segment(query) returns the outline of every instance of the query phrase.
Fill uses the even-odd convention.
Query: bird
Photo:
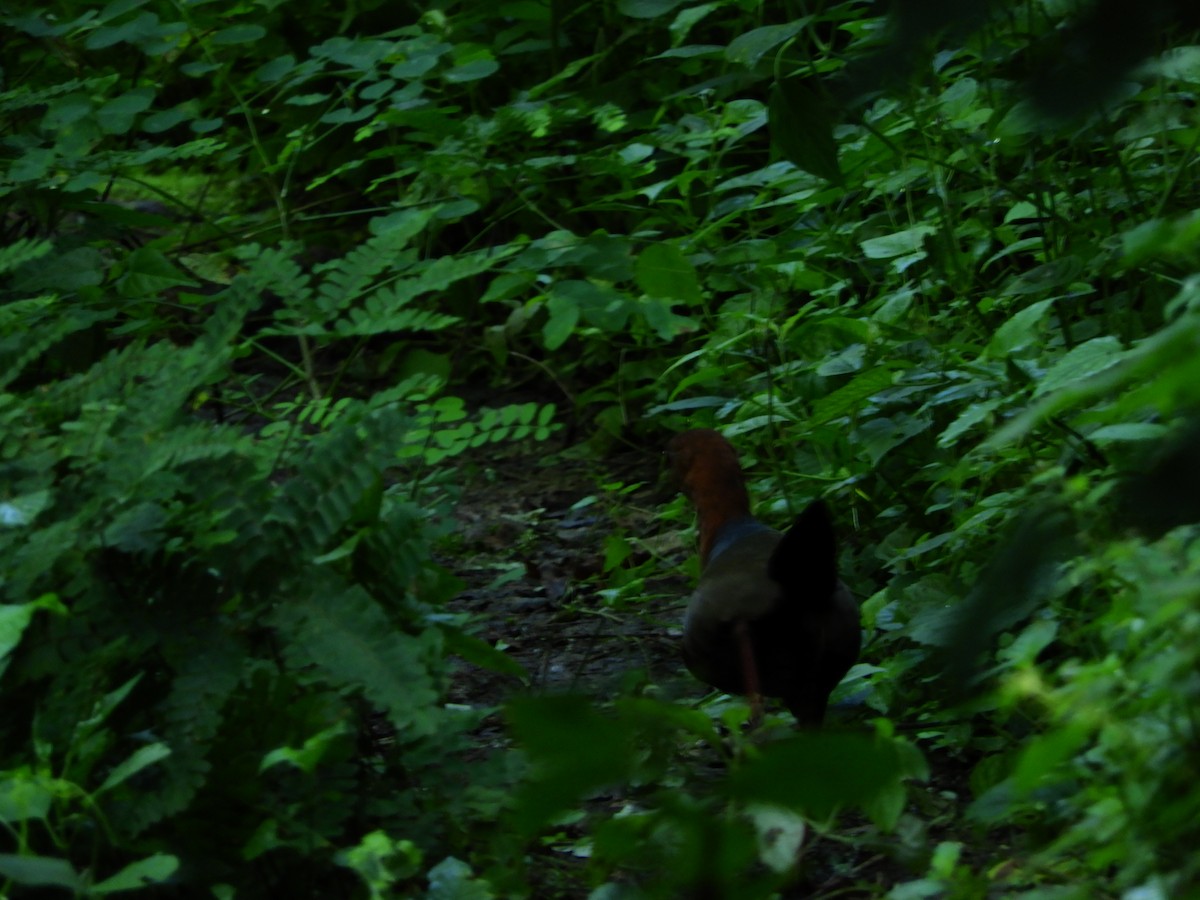
[[[824,720],[830,694],[857,660],[861,647],[860,615],[857,603],[837,574],[837,547],[829,507],[820,499],[809,504],[785,533],[767,526],[752,516],[744,475],[733,446],[715,429],[694,429],[673,436],[666,450],[678,486],[694,505],[698,522],[701,575],[688,603],[684,621],[682,646],[685,665],[696,678],[723,692],[750,696],[754,720],[759,716],[759,695],[780,698],[802,728],[817,728]]]

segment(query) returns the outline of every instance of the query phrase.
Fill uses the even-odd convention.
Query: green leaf
[[[637,256],[635,278],[640,289],[651,297],[675,299],[694,305],[700,303],[702,299],[699,282],[695,268],[675,243],[661,242],[649,246]]]
[[[730,775],[728,788],[732,796],[740,801],[769,803],[800,811],[814,818],[823,819],[839,808],[864,805],[901,780],[904,772],[899,752],[890,740],[859,734],[825,732],[801,734],[764,746],[758,758],[747,762]]]
[[[113,769],[105,780],[97,790],[95,794],[100,794],[122,783],[140,771],[169,756],[172,752],[169,746],[163,743],[157,743],[142,748],[136,751],[127,759]]]
[[[333,745],[341,739],[349,730],[345,722],[339,722],[308,738],[300,748],[281,747],[266,754],[260,764],[258,771],[263,772],[276,765],[287,763],[308,774],[312,774]]]
[[[138,298],[155,296],[174,287],[199,288],[199,283],[174,266],[162,252],[145,246],[131,253],[126,262],[125,273],[119,281],[119,288],[122,296],[128,298]]]
[[[1160,441],[1170,435],[1170,428],[1165,424],[1147,422],[1145,423],[1123,423],[1104,426],[1086,435],[1091,442],[1099,444],[1123,442]]]
[[[262,39],[268,34],[264,26],[250,23],[242,23],[221,30],[212,35],[211,40],[214,45],[223,46],[252,43]]]
[[[807,16],[785,24],[764,26],[753,29],[738,36],[731,41],[725,52],[726,59],[732,63],[750,68],[754,67],[764,55],[800,32],[812,19]]]
[[[632,728],[628,720],[600,714],[588,700],[578,697],[515,698],[506,705],[505,714],[516,739],[528,755],[533,768],[531,782],[519,791],[517,799],[517,821],[522,830],[534,831],[555,814],[569,807],[595,789],[622,781],[632,770],[636,753]]]
[[[876,367],[857,376],[844,386],[813,403],[812,415],[806,420],[809,426],[819,425],[857,412],[868,399],[892,385],[895,377],[893,371],[885,367]]]
[[[73,891],[81,891],[85,883],[68,860],[38,856],[20,856],[9,854],[0,854],[0,875],[20,885],[39,887],[59,887]]]
[[[0,604],[0,661],[4,660],[18,644],[35,611],[39,609],[46,609],[64,614],[68,612],[55,595],[47,594],[33,601],[22,604]]]
[[[828,106],[806,79],[795,77],[776,82],[771,89],[768,107],[768,115],[772,140],[782,156],[801,169],[838,185],[843,184],[843,176],[839,166],[837,147],[833,135],[834,122]]]
[[[153,884],[159,884],[168,880],[179,869],[179,860],[176,856],[160,853],[130,864],[111,877],[90,887],[89,893],[103,895],[117,892],[143,889]]]
[[[648,19],[664,15],[680,5],[685,0],[618,0],[617,9],[621,14],[631,18]]]
[[[136,116],[150,107],[156,94],[151,88],[135,88],[107,102],[97,110],[96,117],[101,129],[108,134],[123,134],[129,131]]]
[[[520,679],[525,682],[528,678],[528,671],[510,655],[488,643],[455,627],[444,627],[443,632],[447,652],[460,657],[471,664]]]
[[[39,778],[33,775],[27,770],[9,771],[0,777],[0,821],[11,825],[29,819],[45,819],[49,812],[52,804],[60,795],[45,786]]]
[[[416,637],[397,630],[381,608],[360,586],[338,594],[316,593],[307,597],[294,597],[272,620],[290,638],[286,653],[297,667],[317,665],[334,685],[362,692],[365,697],[386,713],[394,726],[409,737],[434,733],[437,693],[427,662],[441,649],[441,634],[433,628]]]
[[[985,351],[986,355],[994,359],[1002,359],[1010,355],[1026,349],[1032,344],[1040,343],[1043,332],[1042,324],[1052,308],[1054,301],[1050,298],[1032,304],[1012,316],[997,329]]]
[[[485,58],[478,58],[460,64],[442,73],[442,78],[446,81],[453,84],[470,82],[480,80],[493,74],[499,70],[499,63],[489,56]]]
[[[1063,356],[1045,372],[1034,390],[1034,396],[1038,396],[1092,376],[1116,364],[1123,357],[1125,349],[1117,338],[1112,336],[1103,336],[1091,340],[1074,348]]]
[[[933,225],[921,224],[902,231],[860,241],[859,245],[868,259],[888,259],[923,252],[925,238],[937,232]]]
[[[543,328],[543,339],[546,349],[554,350],[562,346],[571,335],[580,317],[580,310],[576,301],[569,296],[560,293],[551,295],[548,299],[546,305],[549,316]]]
[[[453,857],[448,857],[429,870],[429,890],[424,896],[429,900],[492,900],[495,896],[488,882],[475,878],[469,865]]]

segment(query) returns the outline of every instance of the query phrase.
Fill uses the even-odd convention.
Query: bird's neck
[[[723,471],[699,473],[691,487],[691,496],[697,512],[699,535],[699,553],[702,567],[707,564],[722,530],[732,523],[742,520],[753,521],[750,512],[749,500],[741,471]]]

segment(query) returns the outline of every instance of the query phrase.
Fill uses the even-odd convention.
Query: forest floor
[[[456,515],[460,526],[451,558],[442,560],[466,586],[452,604],[454,612],[469,613],[478,626],[477,636],[502,649],[529,673],[525,684],[514,677],[466,664],[457,667],[447,701],[495,709],[476,734],[482,749],[506,746],[508,738],[498,706],[516,694],[576,693],[603,702],[651,685],[656,696],[687,704],[699,701],[708,691],[683,668],[679,647],[683,612],[691,585],[681,566],[692,551],[689,522],[662,522],[660,508],[672,495],[661,453],[628,451],[597,461],[533,445],[488,454],[463,489]],[[861,815],[842,815],[832,828],[811,831],[798,880],[784,898],[879,897],[923,869],[932,837],[958,818],[965,798],[965,769],[943,759],[929,784],[912,786],[919,833],[883,835]],[[613,599],[607,590],[614,579],[605,569],[606,543],[615,536],[624,536],[634,550],[622,564],[646,573],[636,596]],[[557,884],[577,883],[580,897],[587,897],[585,858],[571,859],[571,841],[541,850]],[[719,776],[723,763],[709,746],[687,751],[691,775],[705,781]],[[589,811],[617,813],[628,799],[617,793],[591,799]],[[833,712],[834,727],[847,727],[872,713],[861,709]]]

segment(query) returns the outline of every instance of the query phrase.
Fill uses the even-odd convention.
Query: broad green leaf
[[[669,12],[681,4],[685,0],[618,0],[617,9],[621,14],[631,18],[644,19],[656,18]]]
[[[1006,224],[1014,220],[1027,219],[1035,219],[1039,218],[1043,215],[1033,203],[1026,201],[1020,201],[1016,203],[1006,212],[1003,220]],[[1027,246],[1036,246],[1036,244],[1030,244]]]
[[[902,231],[860,241],[859,245],[868,259],[888,259],[923,252],[924,239],[936,232],[936,228],[931,225],[922,224]]]
[[[21,528],[29,526],[44,509],[52,502],[53,494],[48,490],[42,490],[33,493],[12,497],[6,500],[0,501],[0,527]]]
[[[811,426],[820,424],[858,412],[868,399],[891,385],[894,380],[894,373],[886,367],[876,367],[857,376],[844,386],[818,400],[813,406],[812,414],[807,420],[807,424]]]
[[[1029,792],[1047,780],[1065,776],[1061,769],[1064,763],[1074,756],[1091,734],[1091,730],[1084,720],[1075,719],[1066,727],[1052,730],[1032,738],[1022,751],[1013,774],[1013,784],[1018,792]]]
[[[281,747],[266,754],[258,767],[260,773],[278,764],[288,763],[311,776],[332,745],[348,732],[347,724],[339,722],[309,737],[300,748]]]
[[[493,74],[499,70],[499,63],[494,59],[489,55],[464,62],[442,73],[442,77],[449,83],[463,83],[480,80]]]
[[[250,23],[242,23],[221,30],[212,35],[211,40],[215,45],[232,45],[252,43],[260,40],[267,35],[266,29],[261,25]]]
[[[135,88],[111,100],[100,107],[96,113],[96,118],[104,132],[108,134],[124,134],[131,128],[134,118],[149,108],[153,102],[155,92],[149,88]]]
[[[572,333],[578,321],[580,313],[578,305],[571,298],[561,295],[551,295],[546,302],[548,318],[543,327],[543,339],[546,349],[554,350],[563,345]]]
[[[84,887],[84,881],[68,860],[41,856],[19,856],[12,854],[0,854],[0,876],[11,880],[19,885],[33,887],[57,887],[72,891],[79,891]]]
[[[133,10],[146,5],[150,0],[112,0],[98,15],[98,21],[107,23],[112,20],[120,17]]]
[[[856,431],[856,435],[861,442],[873,465],[877,465],[887,453],[919,434],[929,429],[930,421],[926,418],[899,413],[892,417],[882,417],[874,418],[860,424]]]
[[[174,287],[199,288],[199,283],[172,264],[164,254],[158,250],[148,247],[143,247],[132,252],[126,260],[124,275],[119,279],[118,286],[122,297],[134,299],[156,296]]]
[[[1043,333],[1043,323],[1055,301],[1048,299],[1033,303],[1012,316],[997,329],[986,350],[988,356],[995,359],[1000,359],[1028,348],[1031,344],[1040,343]]]
[[[746,762],[729,776],[728,788],[733,797],[743,801],[773,803],[821,819],[844,807],[863,805],[900,780],[905,775],[897,748],[891,741],[867,735],[827,731],[796,735],[762,747],[757,758]]]
[[[104,895],[111,893],[143,889],[151,885],[167,881],[179,868],[179,859],[172,855],[160,853],[130,864],[111,877],[89,888],[90,893]]]
[[[532,830],[598,788],[621,781],[631,773],[637,754],[631,724],[625,719],[603,714],[584,698],[566,696],[519,697],[506,704],[505,713],[518,744],[528,755],[532,768],[532,778],[517,796],[517,818],[523,830]]]
[[[772,140],[783,156],[799,168],[839,185],[844,181],[838,162],[837,147],[833,137],[833,120],[828,107],[814,88],[806,79],[796,77],[778,81],[771,88],[768,110],[770,129]]]
[[[939,436],[937,442],[940,447],[950,447],[963,435],[977,425],[990,419],[991,415],[1004,401],[1000,398],[993,399],[972,403],[963,410],[954,421],[949,424]]]
[[[1063,356],[1047,370],[1038,383],[1034,391],[1034,396],[1039,396],[1079,380],[1096,374],[1118,363],[1126,352],[1118,338],[1110,336],[1096,338],[1074,348]]]
[[[635,279],[640,289],[652,297],[675,299],[694,305],[702,301],[699,282],[695,268],[679,248],[674,243],[660,242],[649,246],[637,256]]]
[[[171,750],[169,746],[163,743],[157,743],[142,748],[138,750],[122,763],[116,766],[97,790],[97,795],[120,784],[147,767],[171,755]]]
[[[1136,383],[1139,388],[1126,392],[1113,408],[1114,414],[1121,415],[1123,407],[1130,409],[1158,405],[1166,412],[1173,412],[1180,403],[1191,404],[1198,399],[1195,386],[1200,383],[1197,377],[1200,357],[1200,314],[1188,313],[1126,353],[1122,361],[1080,381],[1075,382],[1045,396],[995,434],[984,444],[984,449],[992,450],[1017,440],[1048,418],[1061,412],[1115,393]]]
[[[27,769],[23,769],[0,774],[0,822],[14,824],[29,819],[45,819],[53,802],[59,798],[59,794],[47,787]]]
[[[1087,435],[1088,439],[1095,443],[1100,444],[1123,442],[1158,441],[1162,440],[1170,434],[1170,428],[1165,424],[1147,422],[1145,423],[1124,423],[1105,426],[1097,429]]]
[[[742,34],[733,39],[725,51],[726,58],[729,62],[749,68],[754,67],[764,55],[797,34],[811,21],[811,17],[804,17],[785,24],[763,26]]]
[[[494,646],[479,638],[464,632],[460,628],[448,627],[443,629],[447,651],[477,666],[514,677],[523,681],[528,679],[528,673],[524,667],[511,656]],[[541,422],[543,426],[549,423]]]
[[[35,611],[45,609],[63,614],[68,613],[56,595],[47,594],[31,602],[20,604],[0,604],[0,661],[4,660],[18,644]]]
[[[475,877],[469,865],[451,856],[444,859],[429,871],[429,890],[424,896],[429,900],[492,900],[495,896],[488,882]]]

